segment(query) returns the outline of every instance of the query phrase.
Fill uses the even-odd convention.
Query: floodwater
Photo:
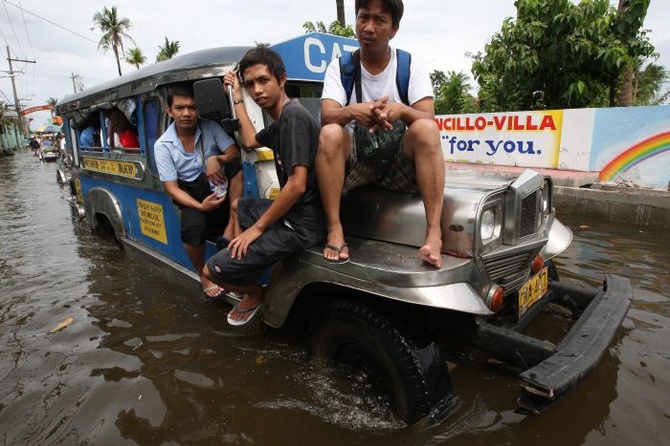
[[[235,330],[226,324],[227,303],[206,301],[165,272],[93,235],[71,219],[66,191],[57,184],[55,164],[42,164],[27,151],[0,160],[0,444],[7,445],[505,445],[662,445],[670,438],[670,296],[668,234],[620,225],[571,220],[569,216],[559,216],[575,233],[575,242],[557,261],[562,277],[569,281],[597,283],[606,272],[630,277],[636,296],[621,331],[597,368],[574,390],[540,417],[526,416],[515,412],[518,389],[515,378],[495,371],[459,365],[451,372],[457,394],[452,415],[437,424],[406,427],[361,409],[358,400],[340,394],[323,373],[314,369],[305,355],[304,335],[255,326]],[[48,333],[64,321],[66,328]]]

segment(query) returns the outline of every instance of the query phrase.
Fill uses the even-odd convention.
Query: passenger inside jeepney
[[[110,150],[121,149],[139,149],[140,145],[135,128],[121,110],[117,108],[112,108],[105,113],[109,119],[108,136],[108,143]]]
[[[205,298],[217,298],[224,294],[225,290],[208,279],[203,272],[205,264],[205,244],[208,236],[233,237],[233,228],[229,205],[242,195],[242,177],[240,169],[240,149],[233,140],[216,121],[199,119],[191,84],[169,86],[166,111],[173,121],[154,145],[154,154],[159,175],[166,192],[180,209],[181,238],[186,253],[201,281]],[[212,190],[218,185],[220,191]]]
[[[102,147],[100,135],[100,122],[98,113],[95,112],[90,114],[85,123],[84,126],[79,135],[79,144],[81,148],[97,148]]]

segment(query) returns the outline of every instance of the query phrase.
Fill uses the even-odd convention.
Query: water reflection
[[[305,333],[298,330],[271,330],[258,324],[236,331],[224,323],[228,304],[203,300],[197,291],[110,242],[101,240],[72,222],[64,191],[55,183],[55,165],[41,165],[28,154],[19,154],[11,159],[0,159],[0,231],[0,281],[3,297],[0,301],[0,425],[5,444],[173,444],[352,445],[589,444],[661,444],[670,433],[668,408],[669,390],[667,334],[670,324],[667,234],[639,232],[628,227],[570,220],[569,216],[560,217],[575,231],[575,243],[557,260],[564,279],[597,284],[605,273],[621,274],[632,279],[636,298],[615,343],[598,366],[581,385],[539,418],[516,414],[517,380],[498,371],[459,365],[451,372],[457,395],[453,414],[436,425],[416,425],[408,429],[364,408],[365,403],[341,394],[327,372],[313,366],[305,356]],[[70,315],[75,322],[59,333],[47,334],[48,330]]]

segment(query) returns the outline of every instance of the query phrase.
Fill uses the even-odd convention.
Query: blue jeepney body
[[[68,144],[73,172],[73,208],[79,216],[86,217],[90,226],[95,230],[108,222],[116,237],[171,260],[188,269],[194,269],[186,255],[180,238],[178,210],[164,191],[160,182],[153,155],[153,145],[170,123],[165,111],[167,86],[175,82],[194,81],[222,76],[234,67],[250,47],[227,47],[200,50],[142,68],[63,99],[57,106],[57,112],[63,119],[63,127]],[[331,60],[358,47],[357,40],[321,33],[311,33],[271,46],[284,60],[288,76],[287,90],[291,96],[299,98],[313,113],[318,114],[321,89],[326,68]],[[109,145],[105,119],[106,113],[115,108],[121,110],[136,130],[140,147],[114,149]],[[272,152],[261,149],[255,157],[257,168],[264,172],[258,176],[261,194],[269,198],[277,192]],[[81,132],[91,117],[99,122],[100,144],[96,147],[82,147],[80,143]],[[256,125],[262,127],[267,117],[249,100],[250,114],[256,115]],[[207,256],[215,252],[214,243],[207,243]]]

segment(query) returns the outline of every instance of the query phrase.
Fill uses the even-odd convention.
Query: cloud
[[[165,38],[181,42],[180,54],[210,47],[234,45],[252,45],[256,42],[278,43],[304,33],[301,25],[307,21],[330,23],[336,18],[335,0],[312,2],[306,8],[304,0],[259,0],[235,4],[213,0],[191,0],[184,2],[173,0],[117,0],[113,3],[96,0],[69,0],[65,2],[46,2],[42,0],[4,0],[0,13],[0,37],[4,46],[9,46],[14,58],[36,60],[36,64],[14,62],[14,70],[24,70],[17,78],[18,96],[29,106],[42,104],[50,97],[61,98],[73,92],[72,73],[80,75],[87,88],[117,76],[116,63],[111,51],[104,53],[96,48],[101,32],[92,29],[94,13],[114,4],[121,16],[129,18],[133,25],[129,33],[151,63]],[[472,0],[465,2],[437,0],[407,1],[401,27],[392,44],[412,52],[425,61],[429,70],[462,71],[471,76],[471,62],[465,54],[479,52],[494,33],[499,31],[503,20],[516,14],[513,0]],[[644,27],[652,30],[650,37],[661,55],[660,64],[670,68],[670,30],[664,22],[670,15],[670,3],[661,1],[652,1]],[[7,77],[0,79],[0,90],[13,103],[11,83]],[[345,0],[346,17],[349,24],[354,24],[353,0]],[[128,72],[136,68],[122,61],[122,71]],[[34,122],[39,125],[49,117],[36,115]],[[36,17],[17,8],[18,4],[41,17]],[[124,48],[129,49],[135,45],[128,40]]]

